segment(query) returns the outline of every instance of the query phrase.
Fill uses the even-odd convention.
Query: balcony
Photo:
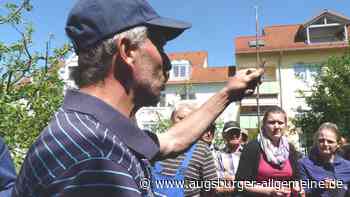
[[[268,82],[263,82],[260,86],[260,94],[278,94],[279,92],[279,86],[278,81],[266,81]]]
[[[279,91],[279,85],[277,81],[270,81],[266,82],[263,82],[260,86],[259,90],[260,94],[260,98],[259,103],[262,105],[278,105],[279,103],[278,99]],[[241,103],[242,106],[255,106],[256,104],[256,95],[253,95],[249,97],[243,99]]]
[[[248,129],[253,128],[257,128],[258,124],[258,120],[257,116],[246,116],[242,115],[244,116],[240,116],[240,126],[243,128]],[[260,117],[260,121],[262,118],[263,117]]]

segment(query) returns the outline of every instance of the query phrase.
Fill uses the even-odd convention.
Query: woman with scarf
[[[299,161],[300,169],[300,173],[303,181],[313,186],[304,188],[306,192],[306,196],[329,197],[339,197],[350,196],[349,190],[348,189],[350,181],[350,161],[346,160],[337,154],[338,144],[340,136],[338,130],[337,125],[327,122],[322,124],[314,135],[314,143],[309,155]]]
[[[237,196],[242,196],[246,197],[251,196],[265,196],[284,197],[303,196],[303,193],[298,185],[296,181],[299,180],[298,166],[297,161],[299,155],[292,145],[288,143],[286,136],[283,135],[284,130],[287,126],[287,118],[286,114],[282,108],[276,106],[268,109],[264,115],[261,130],[256,140],[253,140],[246,145],[242,152],[236,176],[236,180],[241,181],[237,187],[236,185]]]

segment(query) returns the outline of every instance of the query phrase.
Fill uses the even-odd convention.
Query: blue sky
[[[155,8],[160,15],[168,17],[172,17],[190,22],[193,26],[178,38],[168,43],[166,47],[166,52],[178,52],[203,50],[208,51],[209,57],[209,66],[223,66],[235,64],[234,55],[234,38],[238,36],[247,35],[255,35],[255,11],[254,6],[259,6],[259,12],[260,30],[265,26],[288,24],[302,24],[318,14],[324,9],[328,9],[350,17],[350,0],[214,0],[178,0],[174,1],[164,0],[149,0],[150,4]],[[46,0],[33,0],[34,9],[27,17],[27,21],[32,22],[35,28],[34,39],[34,49],[42,49],[50,33],[54,34],[53,46],[60,46],[68,40],[64,32],[64,27],[67,16],[70,9],[76,0],[58,0],[54,1]],[[1,40],[6,42],[20,38],[16,34],[5,27],[0,27]],[[0,0],[1,5],[10,0]],[[17,3],[20,0],[12,0]],[[4,10],[0,10],[1,15]]]

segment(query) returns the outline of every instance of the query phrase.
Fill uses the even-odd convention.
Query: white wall
[[[138,124],[142,128],[144,128],[143,122],[147,124],[153,121],[158,121],[158,116],[156,111],[159,111],[158,114],[162,114],[162,118],[170,118],[171,112],[178,103],[182,102],[186,102],[186,101],[180,99],[179,92],[184,85],[177,85],[171,84],[167,86],[165,91],[166,97],[166,102],[169,107],[147,107],[140,109],[136,116]],[[191,90],[196,94],[196,100],[188,100],[187,102],[189,102],[197,104],[198,106],[202,104],[206,101],[223,87],[225,83],[211,83],[207,84],[193,84]],[[231,103],[221,115],[218,119],[222,121],[234,120],[238,120],[239,112],[239,108],[235,103]]]

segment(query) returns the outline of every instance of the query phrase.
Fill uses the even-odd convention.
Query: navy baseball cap
[[[232,132],[236,132],[240,133],[241,131],[241,129],[239,123],[234,121],[229,121],[225,123],[223,129],[223,133]]]
[[[144,0],[78,0],[77,2],[71,10],[68,17],[65,30],[68,36],[72,42],[77,53],[80,51],[88,49],[105,39],[111,37],[117,33],[124,31],[136,26],[144,25],[148,27],[155,27],[163,32],[167,40],[173,39],[179,35],[185,30],[191,27],[191,24],[185,22],[159,16],[153,8]]]

